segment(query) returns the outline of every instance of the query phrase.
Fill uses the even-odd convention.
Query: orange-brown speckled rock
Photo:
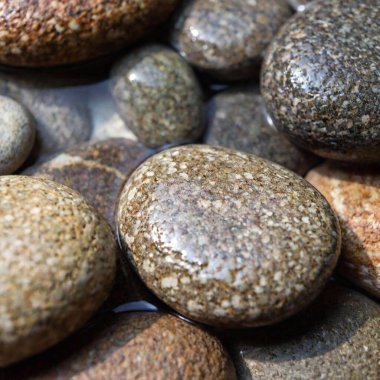
[[[49,0],[0,1],[0,33],[1,37],[0,62],[4,64],[22,66],[50,66],[67,64],[87,60],[117,50],[141,37],[154,27],[165,21],[179,0],[67,0],[63,1]]]
[[[380,174],[378,170],[351,169],[342,167],[330,161],[314,169],[308,174],[307,178],[318,190],[322,192],[336,211],[340,220],[342,231],[342,253],[338,269],[341,274],[376,296],[380,297]]]
[[[51,380],[64,379],[87,380],[91,379],[102,380],[118,379],[161,380],[183,379],[224,380],[234,380],[236,376],[231,362],[219,341],[208,333],[173,316],[156,313],[133,313],[109,317],[73,337],[68,341],[47,353],[20,365],[0,372],[0,380]]]

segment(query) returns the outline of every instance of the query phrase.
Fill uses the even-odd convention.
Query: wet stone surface
[[[259,94],[258,88],[254,86],[241,86],[220,93],[213,97],[209,103],[208,108],[208,130],[205,142],[210,145],[226,147],[256,155],[279,164],[303,176],[319,160],[313,155],[300,149],[294,145],[282,134],[275,129],[267,115],[262,97]]]
[[[106,223],[85,201],[79,194],[64,186],[48,180],[19,176],[1,176],[0,181],[0,315],[0,367],[4,366],[44,350],[67,336],[86,322],[105,300],[113,284],[116,258],[116,245],[110,229]]]
[[[291,15],[291,10],[285,0],[260,0],[252,1],[230,0],[191,0],[186,2],[176,21],[172,34],[172,43],[185,59],[199,69],[224,80],[231,80],[242,79],[256,76],[265,50],[272,39],[280,28]]]
[[[203,114],[202,91],[197,79],[189,65],[174,51],[164,46],[158,45],[149,45],[129,54],[115,65],[112,71],[112,88],[117,107],[122,118],[126,124],[135,134],[141,142],[150,147],[159,147],[164,145],[187,141],[194,141],[201,135],[203,127]]]
[[[328,286],[321,296],[308,308],[290,320],[269,328],[248,331],[234,332],[229,348],[237,368],[239,378],[243,380],[256,379],[260,380],[277,379],[290,380],[313,379],[334,379],[338,380],[355,379],[378,380],[380,373],[378,355],[380,348],[380,306],[363,295],[347,288],[334,284]]]
[[[338,215],[342,231],[342,254],[339,262],[338,271],[347,278],[374,295],[380,298],[380,259],[379,255],[380,249],[380,173],[378,169],[348,168],[331,162],[327,162],[311,171],[306,179],[317,188],[327,199]]]
[[[297,312],[315,297],[327,280],[336,264],[340,248],[340,233],[336,218],[325,199],[303,179],[288,170],[254,156],[226,149],[197,145],[192,145],[164,151],[150,158],[132,174],[121,193],[117,217],[121,241],[129,250],[129,255],[142,279],[159,298],[185,316],[208,324],[237,327],[264,325],[276,322]]]
[[[322,0],[312,3],[308,9],[292,18],[272,42],[263,65],[261,89],[270,113],[276,126],[297,144],[322,156],[343,161],[368,162],[380,162],[380,58],[378,50],[380,43],[380,8],[375,0]]]
[[[35,141],[35,122],[31,114],[23,107],[11,98],[0,96],[0,175],[12,174],[24,163],[31,151]]]
[[[120,379],[149,379],[164,380],[179,379],[232,380],[236,378],[235,371],[230,360],[218,339],[208,333],[173,316],[159,313],[128,313],[106,318],[74,336],[56,348],[47,353],[29,361],[5,370],[0,370],[0,379],[25,380],[31,380],[76,379],[80,380],[95,379],[99,380]]]

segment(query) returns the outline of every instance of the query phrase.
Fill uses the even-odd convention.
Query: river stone
[[[215,146],[221,146],[257,155],[286,167],[303,176],[317,161],[314,156],[298,148],[290,142],[284,135],[279,133],[274,127],[266,111],[263,100],[256,87],[245,86],[231,89],[220,93],[213,97],[209,103],[208,114],[208,132],[205,140],[207,144]]]
[[[230,360],[218,339],[199,328],[170,315],[159,313],[144,313],[140,312],[109,317],[73,337],[68,341],[47,353],[19,366],[0,371],[0,379],[25,380],[40,380],[73,379],[80,380],[95,379],[100,380],[119,379],[164,380],[179,379],[232,380],[236,379],[235,371]]]
[[[304,11],[309,4],[312,0],[288,0],[289,4],[293,7],[293,9],[299,12],[300,12]]]
[[[338,215],[342,229],[342,253],[338,267],[339,272],[347,278],[376,296],[380,298],[380,175],[379,170],[347,168],[328,162],[311,171],[306,179],[317,188],[327,199]]]
[[[268,45],[279,29],[292,14],[286,0],[191,0],[186,2],[176,21],[172,34],[172,43],[184,58],[196,67],[220,79],[232,80],[248,78],[256,75],[262,60],[263,54]]]
[[[20,176],[2,176],[0,180],[0,307],[0,367],[5,366],[46,349],[64,338],[83,324],[105,300],[113,284],[115,270],[116,246],[112,233],[106,222],[85,201],[79,194],[66,187],[49,180]]]
[[[155,45],[149,45],[129,54],[114,66],[112,73],[112,82],[113,94],[120,114],[128,126],[136,135],[140,141],[150,147],[156,147],[195,139],[199,137],[202,132],[202,119],[203,113],[202,92],[198,81],[189,65],[175,52],[165,46]]]
[[[380,345],[380,306],[366,297],[350,289],[335,284],[329,286],[315,302],[309,308],[290,320],[273,327],[238,333],[234,332],[233,342],[230,347],[240,380],[249,380],[253,379],[262,380],[274,379],[291,380],[318,379],[329,379],[340,380],[355,379],[378,380],[380,375],[379,357]]]
[[[115,223],[114,218],[115,207],[118,196],[122,188],[130,173],[153,152],[142,145],[136,142],[121,138],[117,138],[93,143],[85,143],[57,156],[51,160],[47,162],[29,169],[26,174],[50,179],[67,186],[79,192],[98,212],[104,216],[113,228]]]
[[[31,152],[35,139],[35,123],[30,113],[22,106],[14,100],[4,96],[0,96],[0,175],[12,174],[14,172],[23,164]]]
[[[337,261],[340,248],[340,233],[337,219],[323,196],[300,177],[285,168],[254,156],[227,149],[200,145],[190,145],[164,151],[147,160],[129,178],[120,196],[118,214],[119,236],[141,278],[158,297],[180,313],[192,319],[208,324],[232,327],[265,325],[279,321],[299,311],[317,295],[331,274]]]
[[[85,1],[73,0],[63,1],[40,1],[4,2],[0,8],[0,18],[6,20],[0,26],[0,32],[2,39],[2,44],[0,50],[0,63],[18,66],[41,66],[45,67],[75,63],[93,58],[118,50],[135,41],[166,20],[177,4],[179,0],[115,0],[109,1],[89,0]]]
[[[278,128],[287,134],[295,143],[324,157],[343,161],[366,162],[380,162],[380,56],[378,50],[380,43],[380,8],[377,0],[322,0],[312,3],[304,12],[293,17],[272,42],[263,65],[262,78],[262,93],[267,104],[269,112]]]

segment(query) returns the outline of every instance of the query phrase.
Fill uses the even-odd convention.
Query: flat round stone
[[[129,54],[115,65],[112,72],[112,88],[117,107],[121,116],[127,125],[135,134],[141,142],[150,147],[155,147],[187,141],[193,141],[201,135],[203,127],[202,119],[203,113],[202,93],[200,85],[191,68],[176,52],[164,46],[156,45],[148,45]]]
[[[0,368],[42,351],[63,339],[86,322],[105,300],[113,284],[116,265],[116,246],[111,230],[107,224],[85,201],[79,194],[66,187],[49,180],[20,176],[1,176],[0,181],[0,308]]]
[[[28,1],[4,2],[0,8],[0,18],[4,21],[0,25],[0,33],[2,37],[2,44],[0,50],[0,63],[18,66],[51,66],[75,63],[97,57],[117,50],[135,41],[166,20],[177,4],[179,0],[114,0],[105,2],[96,0],[66,0],[64,1]]]
[[[5,175],[14,173],[25,161],[29,155],[35,142],[35,123],[30,113],[22,106],[11,98],[0,96],[0,175]]]
[[[228,350],[232,353],[239,378],[260,380],[275,379],[291,380],[298,379],[332,379],[336,380],[359,379],[377,380],[379,376],[380,326],[380,306],[366,297],[352,290],[338,285],[332,284],[327,287],[320,297],[307,309],[288,321],[269,328],[246,331],[239,333],[235,332]]]
[[[161,380],[174,379],[235,380],[236,376],[234,368],[227,354],[218,339],[199,328],[168,314],[140,312],[122,314],[104,319],[83,331],[78,333],[67,341],[41,356],[28,361],[12,368],[0,370],[0,378],[16,380],[35,379],[43,380],[70,379],[74,378],[79,380],[92,379],[100,380],[119,379],[150,379]]]
[[[347,278],[374,295],[380,298],[380,259],[379,255],[380,249],[380,175],[379,170],[373,169],[353,168],[343,167],[331,162],[326,163],[312,170],[308,175],[306,179],[324,195],[335,210],[338,216],[342,230],[342,254],[339,261],[338,271]]]
[[[380,56],[378,50],[380,43],[380,8],[377,0],[322,0],[313,2],[306,10],[292,18],[272,42],[263,65],[261,87],[270,114],[277,128],[286,133],[295,143],[324,157],[338,160],[360,162],[380,162]]]
[[[227,149],[200,145],[190,145],[164,151],[145,161],[129,178],[120,196],[118,212],[119,236],[141,278],[157,296],[180,313],[192,319],[209,324],[232,327],[265,325],[279,321],[299,311],[319,293],[335,267],[340,249],[340,233],[337,219],[327,202],[317,190],[293,172],[255,156]]]
[[[259,69],[264,52],[270,42],[280,28],[292,14],[286,0],[257,0],[253,1],[229,0],[187,0],[178,16],[172,32],[172,43],[184,58],[198,68],[220,79],[234,80],[248,78],[256,75]]]
[[[318,160],[315,156],[295,146],[282,134],[276,130],[265,108],[264,102],[256,87],[248,86],[238,87],[219,93],[212,98],[208,106],[208,128],[207,135],[205,139],[205,143],[215,146],[221,146],[253,154],[277,163],[301,175],[309,171]]]

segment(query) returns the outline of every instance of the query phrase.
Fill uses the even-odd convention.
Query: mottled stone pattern
[[[39,352],[61,340],[83,324],[96,310],[106,298],[112,286],[115,272],[116,246],[111,230],[106,223],[85,201],[79,194],[66,187],[48,180],[19,176],[2,176],[0,182],[0,367],[4,366]]]
[[[113,94],[119,111],[126,124],[136,135],[140,141],[150,147],[156,147],[168,144],[194,140],[199,137],[202,132],[202,124],[203,108],[201,88],[190,66],[175,52],[165,46],[155,45],[148,45],[128,55],[114,66],[112,74],[112,80]]]
[[[380,174],[378,169],[370,170],[347,168],[329,162],[316,168],[309,173],[307,178],[327,199],[338,215],[342,229],[342,253],[338,268],[339,272],[349,279],[376,296],[380,297]]]
[[[235,333],[230,347],[240,379],[245,380],[257,379],[262,380],[301,380],[310,379],[359,380],[363,379],[372,380],[378,380],[380,376],[379,354],[380,350],[380,306],[364,296],[352,290],[336,285],[330,285],[310,307],[291,320],[270,328]]]
[[[8,97],[0,96],[0,175],[11,174],[19,168],[27,158],[31,151],[35,140],[35,123],[30,113],[18,103]]]
[[[136,142],[121,138],[119,139],[111,139],[93,143],[88,143],[80,145],[66,152],[59,155],[47,162],[27,170],[25,174],[47,178],[63,184],[81,193],[92,206],[101,214],[105,217],[112,227],[114,227],[114,216],[116,201],[121,190],[130,173],[153,152],[140,144]]]
[[[116,50],[140,38],[154,27],[165,21],[178,2],[177,0],[70,0],[62,1],[41,0],[37,1],[10,1],[0,3],[0,32],[2,40],[0,51],[0,63],[19,66],[50,66],[67,64],[87,60]]]
[[[173,316],[164,314],[152,313],[134,313],[115,316],[102,321],[75,336],[65,343],[51,351],[19,366],[0,371],[0,380],[47,380],[66,379],[87,380],[92,379],[101,380],[118,379],[165,380],[178,379],[191,380],[195,379],[216,380],[232,380],[236,379],[235,371],[228,357],[219,341],[208,333]]]
[[[256,326],[276,322],[298,311],[313,299],[327,280],[336,264],[340,248],[340,234],[337,220],[326,200],[310,185],[291,171],[252,155],[204,145],[191,145],[167,150],[149,159],[132,174],[121,193],[118,212],[120,238],[129,251],[130,258],[147,286],[166,303],[184,315],[201,322],[223,326]]]
[[[291,15],[291,10],[285,0],[257,0],[253,1],[245,0],[191,0],[185,2],[184,6],[177,18],[172,34],[172,43],[185,59],[198,68],[216,77],[230,80],[248,78],[256,74],[266,48],[279,29]]]
[[[297,15],[283,28],[271,45],[263,65],[262,76],[262,92],[275,125],[299,145],[322,156],[339,160],[362,162],[380,162],[380,57],[379,53],[380,39],[380,9],[378,0],[322,0],[313,2],[304,12]]]
[[[275,129],[266,111],[263,100],[256,87],[248,86],[241,86],[220,93],[213,97],[209,103],[208,108],[208,130],[205,143],[215,146],[221,146],[257,155],[286,167],[303,176],[317,161],[315,156],[300,149],[294,145],[282,134]]]

